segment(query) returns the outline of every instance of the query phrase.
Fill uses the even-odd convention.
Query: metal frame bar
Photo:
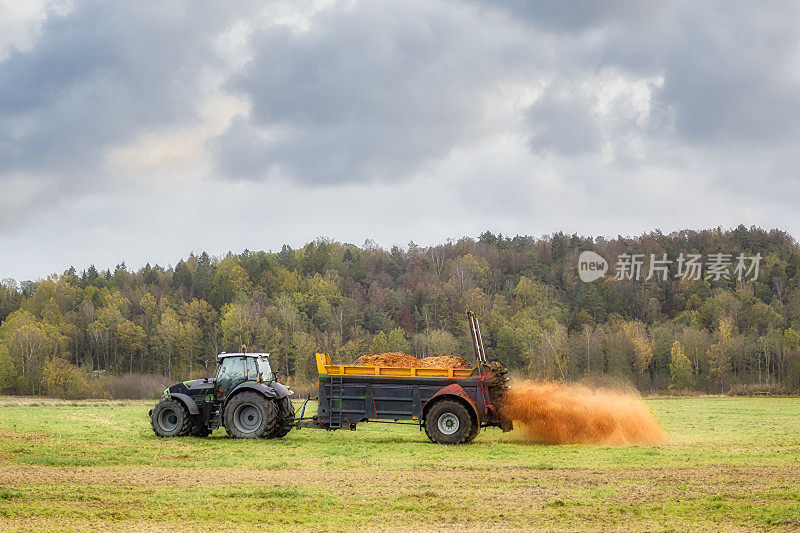
[[[470,325],[472,338],[476,359],[479,365],[483,365],[488,364],[486,357],[479,324],[476,316],[473,311],[468,311],[467,314]]]

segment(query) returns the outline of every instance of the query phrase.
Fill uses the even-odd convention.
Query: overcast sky
[[[320,236],[361,245],[368,238],[383,246],[433,243],[485,231],[539,236],[558,231],[611,236],[744,224],[800,232],[800,2],[545,1],[541,2],[442,1],[254,2],[45,2],[0,0],[0,278],[33,279],[75,267],[174,263],[189,253],[279,249],[284,242],[297,247]]]

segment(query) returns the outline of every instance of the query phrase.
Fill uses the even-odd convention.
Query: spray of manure
[[[523,382],[512,385],[506,393],[503,409],[504,415],[519,424],[530,439],[539,442],[555,444],[578,443],[612,445],[641,444],[657,444],[666,441],[666,435],[650,411],[636,394],[615,391],[610,389],[590,388],[582,385],[545,382]]]

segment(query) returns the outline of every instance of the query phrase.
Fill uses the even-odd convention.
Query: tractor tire
[[[223,422],[228,435],[234,438],[260,438],[272,432],[276,427],[277,411],[274,402],[255,392],[242,392],[230,399],[224,409]]]
[[[467,442],[472,434],[477,435],[474,431],[474,424],[467,408],[459,402],[452,400],[440,400],[431,407],[426,416],[425,423],[425,430],[428,437],[432,442],[443,444],[459,444]]]
[[[287,396],[278,401],[278,406],[279,410],[278,421],[275,428],[266,438],[283,438],[290,432],[293,427],[293,423],[295,415],[295,410],[290,398]]]
[[[161,400],[151,412],[151,425],[155,433],[159,437],[178,437],[188,435],[192,428],[192,419],[185,405],[181,401],[174,399],[169,398]]]

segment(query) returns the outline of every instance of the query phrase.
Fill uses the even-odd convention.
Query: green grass
[[[160,529],[182,525],[195,529],[227,530],[275,526],[283,529],[344,530],[366,528],[451,528],[588,529],[679,530],[800,529],[800,398],[654,398],[646,401],[670,435],[670,442],[660,446],[611,447],[582,445],[548,446],[528,443],[519,432],[483,431],[472,445],[448,447],[431,444],[417,427],[366,423],[354,431],[293,430],[284,440],[229,440],[221,429],[208,438],[156,439],[146,414],[153,402],[34,402],[0,398],[0,529]]]

